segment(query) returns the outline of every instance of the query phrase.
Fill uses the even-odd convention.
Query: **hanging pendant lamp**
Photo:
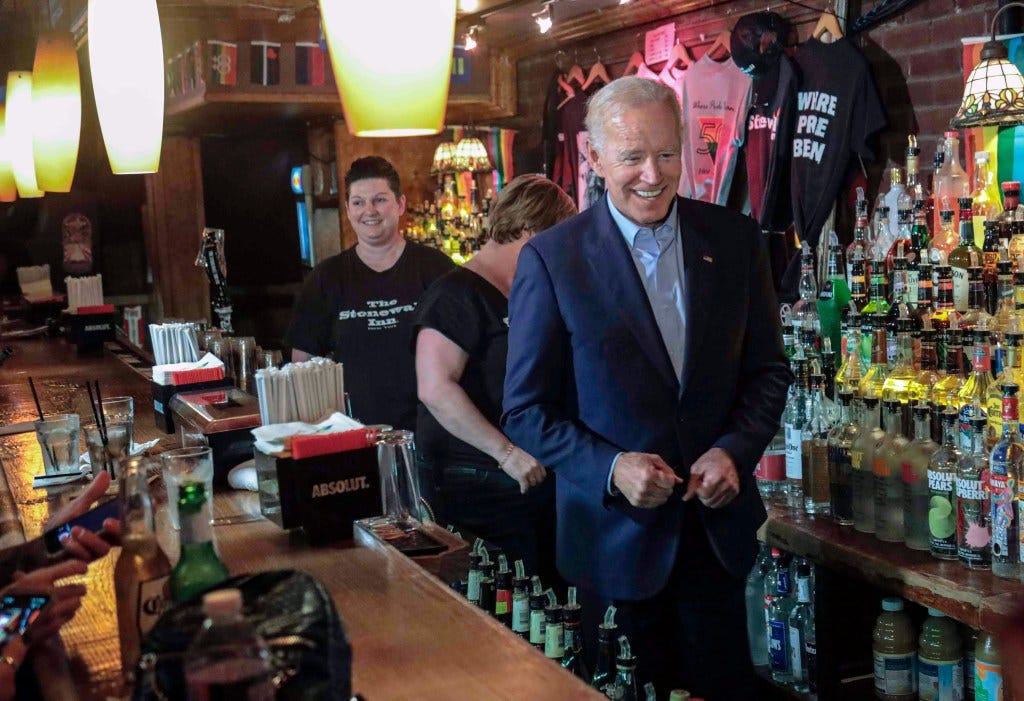
[[[348,130],[352,135],[377,137],[437,134],[442,128],[446,109],[454,39],[456,0],[375,0],[371,2],[350,2],[346,0],[320,0],[321,17]],[[375,31],[366,31],[372,25]]]
[[[17,191],[14,179],[8,143],[6,136],[5,114],[6,110],[5,104],[0,103],[0,203],[7,203],[15,201],[17,197]]]
[[[44,193],[39,189],[36,178],[33,151],[32,73],[26,71],[16,71],[8,73],[6,99],[6,134],[14,178],[19,196],[23,198],[35,198],[42,197]]]
[[[41,35],[37,46],[32,75],[33,131],[33,149],[36,175],[39,188],[49,192],[70,192],[78,156],[81,121],[81,92],[78,59],[71,32],[49,32]]]
[[[156,0],[88,0],[88,37],[90,66],[99,121],[111,168],[115,174],[149,173],[158,171],[163,127],[164,99],[163,51]]]

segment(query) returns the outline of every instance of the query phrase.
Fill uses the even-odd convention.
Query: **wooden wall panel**
[[[153,272],[155,296],[163,318],[210,319],[209,287],[205,271],[195,265],[201,233],[205,223],[199,139],[195,138],[164,137],[159,172],[146,176],[147,200],[146,252]]]
[[[339,214],[342,230],[342,249],[348,248],[356,243],[355,235],[345,213],[344,177],[352,162],[361,157],[375,155],[386,158],[394,165],[400,176],[404,193],[409,204],[418,203],[424,200],[433,201],[437,180],[429,173],[434,151],[442,139],[441,135],[418,137],[392,138],[358,138],[350,135],[343,121],[337,121],[334,126],[335,143],[339,184]]]

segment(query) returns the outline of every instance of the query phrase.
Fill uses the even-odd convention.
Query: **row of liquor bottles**
[[[889,701],[933,701],[1002,698],[1002,665],[995,637],[990,633],[962,627],[939,611],[929,608],[918,632],[900,597],[888,597],[882,600],[881,609],[873,630],[872,657],[876,697]],[[814,568],[807,560],[762,544],[761,552],[746,582],[746,602],[751,658],[756,666],[768,667],[773,681],[814,697],[818,692],[818,669]]]
[[[493,198],[490,192],[480,201],[475,178],[471,182],[468,199],[458,197],[454,178],[448,173],[438,189],[433,203],[425,201],[417,206],[409,206],[407,223],[402,232],[407,239],[435,248],[446,254],[459,266],[469,260],[488,238],[490,204]]]
[[[476,539],[470,553],[467,580],[452,583],[453,588],[534,646],[546,656],[611,699],[657,701],[653,684],[646,684],[641,693],[635,674],[637,659],[626,636],[620,634],[615,620],[616,608],[610,605],[598,629],[596,662],[592,673],[588,668],[583,650],[582,609],[577,600],[575,587],[568,587],[565,605],[560,604],[552,588],[544,588],[538,576],[527,577],[523,560],[516,560],[512,571],[505,554],[499,554],[495,563],[481,539]],[[700,701],[682,690],[672,690],[668,701]]]

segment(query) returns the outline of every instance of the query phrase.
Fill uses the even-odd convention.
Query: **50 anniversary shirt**
[[[361,261],[352,247],[316,266],[305,281],[294,307],[291,323],[285,338],[286,346],[316,355],[329,357],[344,364],[345,389],[350,395],[354,417],[367,424],[382,423],[413,431],[416,423],[416,388],[414,356],[409,352],[413,313],[424,290],[436,279],[453,268],[454,264],[441,252],[407,241],[403,253],[390,269],[377,273]]]

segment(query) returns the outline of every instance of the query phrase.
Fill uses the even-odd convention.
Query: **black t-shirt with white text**
[[[869,137],[886,125],[886,118],[866,59],[851,39],[843,38],[829,44],[811,38],[801,45],[795,56],[799,77],[791,172],[794,222],[801,240],[816,244],[840,189],[846,180],[850,158],[857,156],[870,160],[873,156],[868,144]]]
[[[296,301],[285,341],[288,346],[314,355],[329,357],[344,364],[344,383],[351,400],[354,417],[367,424],[389,424],[396,428],[414,430],[416,410],[416,387],[414,361],[409,345],[412,316],[421,295],[433,281],[453,268],[454,264],[442,253],[413,242],[406,242],[403,252],[392,267],[382,272],[373,271],[357,255],[354,246],[318,264],[306,280]]]
[[[424,327],[436,330],[462,349],[469,356],[458,384],[491,425],[498,426],[501,414],[508,344],[508,300],[496,287],[473,271],[461,267],[440,278],[424,294],[413,318],[413,337]],[[418,453],[433,462],[497,469],[495,461],[481,451],[450,434],[421,402],[417,412],[416,440]]]

